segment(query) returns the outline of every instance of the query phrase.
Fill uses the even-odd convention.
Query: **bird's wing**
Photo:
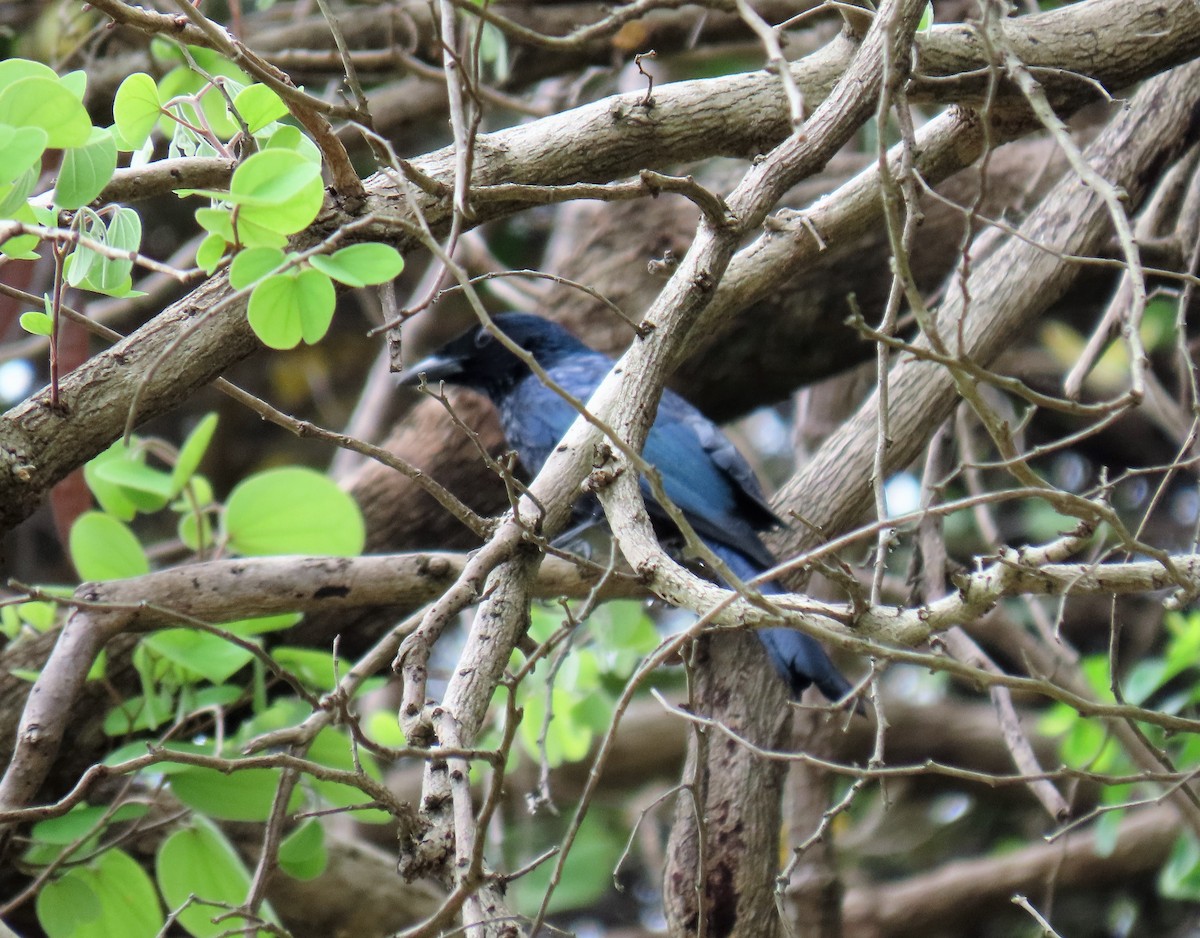
[[[780,523],[768,506],[748,463],[718,427],[677,394],[666,391],[644,448],[645,458],[660,470],[667,494],[703,538],[720,542],[769,567],[774,562],[756,532]],[[532,375],[519,382],[499,405],[505,435],[531,473],[538,471],[577,415],[577,410]],[[554,363],[548,371],[555,382],[583,403],[589,399],[614,363],[605,355],[594,353],[574,353]],[[667,518],[643,480],[643,489],[652,513],[662,522]]]
[[[759,482],[750,465],[724,432],[697,409],[677,394],[667,389],[663,395],[658,417],[676,420],[688,429],[711,461],[732,485],[739,507],[756,530],[763,530],[784,523],[770,508]]]

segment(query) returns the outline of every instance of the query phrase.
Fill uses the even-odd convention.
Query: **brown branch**
[[[98,652],[114,637],[125,632],[167,627],[195,618],[213,623],[290,611],[316,611],[323,608],[351,609],[366,606],[412,606],[434,599],[469,562],[461,554],[420,554],[401,557],[318,558],[290,557],[247,558],[181,566],[135,578],[81,586],[75,593],[75,606],[26,703],[16,735],[15,749],[0,786],[0,803],[6,811],[23,806],[35,795],[52,765],[64,732],[76,712],[74,704]],[[576,579],[573,564],[551,559],[537,589],[547,588],[546,596],[587,595],[595,584]],[[607,585],[618,593],[631,589],[636,596],[642,590],[626,578],[617,577]]]
[[[96,356],[61,382],[63,410],[52,410],[43,394],[8,411],[0,425],[0,527],[10,527],[28,515],[55,482],[109,445],[123,431],[136,376],[170,348],[175,352],[144,393],[145,407],[135,416],[138,423],[171,410],[227,367],[260,347],[245,321],[243,302],[234,302],[218,316],[196,317],[228,296],[223,276],[198,288],[109,352]],[[728,78],[682,82],[656,88],[653,112],[639,106],[640,94],[620,95],[568,112],[479,138],[473,181],[480,186],[503,182],[556,185],[598,178],[619,178],[637,171],[712,155],[758,154],[786,136],[791,127],[774,76],[744,75]],[[1094,91],[1069,75],[1072,68],[1102,83],[1118,85],[1149,75],[1191,53],[1200,34],[1200,10],[1184,0],[1163,4],[1100,0],[1037,17],[1020,17],[1007,26],[1009,41],[1031,68],[1056,56],[1065,76],[1057,85],[1043,81],[1060,98],[1073,92],[1076,103],[1089,99]],[[369,209],[397,221],[364,228],[359,237],[386,240],[409,252],[416,243],[399,223],[412,220],[404,201],[386,176],[368,181]],[[837,42],[791,67],[809,106],[824,98],[834,77],[844,70],[850,50],[847,42]],[[927,68],[978,70],[983,63],[969,33],[934,30]],[[1120,54],[1084,58],[1073,31],[1082,24],[1120,44]],[[416,203],[436,234],[448,229],[450,214],[440,195],[424,193]],[[413,162],[421,173],[444,184],[454,163],[445,149]],[[1135,43],[1148,29],[1147,16],[1166,23],[1154,43]],[[930,98],[946,97],[963,89],[936,81],[927,87]],[[510,203],[502,209],[478,206],[476,224],[516,209]],[[335,211],[321,221],[327,231],[349,220]],[[178,27],[191,41],[191,26]]]
[[[1060,888],[1125,884],[1133,877],[1155,871],[1167,857],[1178,832],[1178,820],[1172,808],[1156,807],[1131,811],[1121,823],[1119,835],[1111,855],[1101,856],[1093,834],[1071,838],[1067,843],[1037,844],[998,856],[957,861],[927,874],[917,875],[894,884],[850,889],[844,908],[846,938],[913,938],[933,932],[962,933],[977,924],[988,908],[1006,905],[1015,892],[1040,892],[1051,880]]]

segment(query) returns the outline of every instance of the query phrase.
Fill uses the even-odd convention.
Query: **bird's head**
[[[528,365],[482,325],[477,325],[410,367],[399,384],[415,387],[423,376],[430,385],[440,381],[472,388],[496,397],[504,394],[531,372]],[[493,317],[494,325],[518,346],[528,352],[543,368],[551,368],[563,357],[589,349],[560,325],[534,315],[519,313],[502,313]]]

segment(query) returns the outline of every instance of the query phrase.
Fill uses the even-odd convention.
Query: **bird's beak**
[[[464,373],[461,361],[457,359],[433,354],[409,366],[397,383],[402,386],[419,386],[422,376],[427,383],[434,384],[443,380],[453,382]]]

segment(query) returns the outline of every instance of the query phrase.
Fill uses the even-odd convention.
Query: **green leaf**
[[[159,92],[154,79],[148,74],[139,72],[128,75],[119,86],[113,102],[113,118],[123,140],[132,149],[139,149],[149,137],[161,115]]]
[[[302,340],[310,344],[319,341],[329,329],[336,303],[336,295],[329,277],[317,270],[308,269],[269,276],[255,287],[248,304],[247,314],[251,326],[264,344],[271,348],[282,350],[294,348]]]
[[[19,321],[21,328],[34,335],[49,336],[53,334],[53,320],[51,316],[39,311],[30,311],[21,314]]]
[[[230,210],[222,207],[203,207],[196,210],[195,215],[196,221],[201,227],[215,235],[220,236],[225,243],[232,243],[236,241]]]
[[[623,826],[619,815],[611,809],[594,808],[583,820],[573,847],[565,862],[562,880],[554,893],[549,907],[552,912],[588,906],[612,887],[612,873],[624,848]],[[512,891],[518,910],[530,914],[537,910],[548,887],[554,863],[543,863],[518,881]],[[529,848],[527,855],[531,859],[538,851]]]
[[[178,495],[196,472],[210,444],[218,422],[218,415],[211,411],[201,419],[189,434],[180,449],[170,476],[172,496]]]
[[[0,124],[8,124],[17,127],[39,127],[47,133],[47,147],[63,150],[87,144],[93,128],[89,116],[78,98],[56,78],[30,76],[14,81],[0,91]]]
[[[1123,683],[1124,695],[1131,704],[1141,705],[1166,682],[1166,661],[1158,658],[1149,658],[1138,662],[1132,669]]]
[[[184,803],[210,817],[222,820],[239,821],[263,821],[269,816],[274,797],[282,776],[282,769],[249,768],[227,774],[217,770],[194,766],[189,766],[171,776],[170,782],[173,793]],[[302,799],[302,791],[295,789],[289,801],[288,811],[297,810]]]
[[[367,737],[379,745],[393,747],[400,747],[406,744],[405,736],[394,713],[378,710],[366,715],[362,722],[363,729]]]
[[[321,824],[314,819],[309,819],[286,837],[280,845],[278,856],[279,863],[284,872],[296,879],[304,881],[314,879],[324,871],[327,865],[328,858],[324,845],[324,833]]]
[[[106,243],[115,250],[137,253],[141,248],[142,226],[140,216],[136,211],[127,207],[118,207],[108,225],[106,235]],[[99,292],[112,293],[119,290],[122,284],[130,279],[133,267],[133,259],[112,259],[104,258],[99,266],[99,273],[89,278],[94,281]]]
[[[378,284],[392,280],[403,270],[404,264],[403,258],[395,248],[381,243],[363,243],[341,249],[331,255],[317,255],[310,258],[309,263],[332,278],[350,287],[360,287],[370,284]]]
[[[106,450],[92,459],[84,466],[84,478],[90,490],[104,511],[123,521],[130,521],[135,517],[144,498],[141,494],[128,490],[103,478],[100,473],[101,467],[111,461],[131,460],[141,462],[145,454],[136,446],[126,447],[122,441],[118,440]],[[148,507],[140,510],[156,510]]]
[[[54,603],[46,601],[30,601],[19,604],[15,607],[5,607],[6,609],[13,608],[14,612],[19,616],[20,620],[35,630],[41,632],[49,631],[56,623],[58,606]]]
[[[233,240],[245,248],[254,247],[268,247],[282,250],[287,244],[287,235],[276,231],[270,224],[263,225],[247,216],[246,211],[242,210],[240,214],[235,213],[231,215],[236,229],[235,236]]]
[[[284,264],[285,257],[281,249],[270,247],[251,247],[240,251],[232,260],[229,272],[229,282],[234,289],[241,290],[270,274]]]
[[[318,733],[308,753],[310,759],[322,765],[348,772],[356,772],[350,740],[347,734],[332,728],[325,728]],[[371,796],[355,785],[321,780],[315,780],[312,784],[319,796],[328,804],[335,807],[347,808],[371,801]],[[353,814],[355,820],[364,823],[388,823],[391,819],[386,812],[376,809],[358,809]],[[363,772],[366,776],[378,782],[381,778],[381,772],[369,753],[360,750],[358,755]]]
[[[258,473],[239,483],[230,494],[226,504],[224,523],[232,548],[244,555],[313,554],[352,556],[360,553],[365,543],[365,529],[359,508],[352,498],[324,475],[307,468],[287,467]]]
[[[280,119],[289,113],[286,105],[276,93],[265,85],[256,83],[248,86],[240,91],[234,99],[234,106],[252,134],[257,132],[273,122]]]
[[[177,527],[177,533],[181,541],[192,551],[199,551],[209,548],[215,543],[212,524],[207,514],[200,514],[190,511],[180,516]]]
[[[85,929],[94,932],[102,913],[102,904],[92,887],[91,876],[83,869],[72,869],[58,879],[46,885],[37,895],[36,910],[38,919],[48,938],[67,938],[85,933]]]
[[[66,261],[65,273],[67,282],[71,285],[78,287],[86,281],[96,266],[104,262],[104,258],[88,244],[79,243]],[[82,238],[104,245],[107,241],[107,227],[102,218],[91,208],[83,208],[76,219],[78,230]]]
[[[296,127],[286,124],[282,124],[270,134],[262,145],[264,149],[283,149],[295,151],[309,161],[319,166],[322,162],[322,154],[312,139],[305,135]]]
[[[28,77],[39,77],[49,79],[56,82],[60,79],[53,69],[41,62],[20,58],[12,58],[0,61],[0,92],[15,82]]]
[[[282,613],[280,614],[244,619],[222,624],[221,627],[235,634],[247,638],[262,634],[289,629],[298,623],[303,617],[298,613]]]
[[[215,272],[223,257],[228,243],[224,237],[215,233],[209,233],[202,241],[197,251],[196,264],[209,275]]]
[[[223,909],[201,904],[205,902],[237,906],[245,901],[250,883],[250,876],[236,851],[215,826],[201,818],[194,818],[191,827],[176,832],[163,843],[156,858],[156,876],[161,892],[172,911],[182,908],[193,894],[202,902],[193,902],[179,914],[179,924],[197,938],[209,938],[238,929],[245,924],[245,919],[234,915],[216,924],[210,920]],[[267,920],[277,921],[269,906],[264,906],[263,915]]]
[[[92,202],[101,192],[111,179],[117,166],[117,145],[112,133],[106,129],[93,127],[86,145],[66,149],[54,192],[54,203],[60,208],[70,210],[78,209]]]
[[[1158,884],[1160,893],[1165,897],[1192,902],[1200,901],[1200,841],[1187,827],[1182,827],[1166,863],[1160,871]]]
[[[140,511],[157,511],[164,507],[175,493],[170,474],[151,467],[136,459],[111,459],[96,466],[95,474],[97,478],[121,487],[125,494],[134,500]]]
[[[160,630],[143,639],[143,644],[184,671],[213,684],[222,684],[253,660],[252,653],[218,636],[185,628]]]
[[[115,766],[127,761],[146,755],[147,749],[145,741],[135,741],[117,747],[102,760],[104,766]],[[213,756],[216,751],[215,739],[206,744],[198,744],[169,739],[159,747],[168,753],[175,752],[194,755]],[[162,761],[155,763],[151,771],[157,775],[170,776],[194,767],[181,762]],[[230,688],[213,688],[214,691],[227,692]]]
[[[111,736],[125,736],[138,731],[157,729],[170,718],[174,697],[168,692],[163,690],[149,696],[137,695],[126,699],[109,711],[102,725],[105,734]]]
[[[315,218],[323,203],[324,191],[320,168],[295,151],[269,148],[252,155],[237,168],[232,177],[228,199],[240,206],[239,223],[243,221],[260,225],[279,234],[292,234],[306,228]]]
[[[32,168],[39,166],[42,155],[46,148],[48,139],[46,131],[39,127],[16,127],[3,123],[0,127],[0,183],[10,184]]]
[[[78,99],[82,102],[86,93],[87,87],[87,72],[82,69],[77,69],[57,77],[62,86],[68,90]]]
[[[69,548],[72,561],[81,578],[86,581],[116,579],[141,575],[149,572],[149,563],[139,541],[130,529],[118,519],[102,512],[88,511],[78,517],[72,527],[69,538]]]
[[[80,840],[94,831],[111,808],[104,806],[78,805],[65,815],[37,822],[33,827],[31,833],[33,839],[45,843],[65,846]],[[145,816],[149,809],[147,805],[130,803],[118,807],[106,823],[117,823]]]
[[[279,207],[309,191],[314,181],[320,181],[320,169],[293,151],[272,149],[255,153],[238,166],[231,180],[228,198],[233,203],[244,206]]]
[[[11,182],[0,186],[0,218],[6,218],[31,224],[37,224],[38,220],[27,200],[34,190],[40,177],[40,164],[35,163]],[[34,127],[33,132],[44,133]],[[36,244],[35,236],[29,235],[24,237],[33,238]]]
[[[125,852],[116,848],[107,850],[91,863],[70,870],[56,881],[46,885],[38,895],[36,908],[39,921],[49,938],[110,938],[116,934],[126,938],[154,938],[165,922],[154,885],[144,870]]]
[[[349,666],[348,662],[342,660],[336,673],[332,657],[328,652],[293,646],[279,646],[271,650],[271,656],[286,670],[292,673],[305,685],[325,692],[331,691],[337,686],[337,674],[345,674]],[[310,758],[315,758],[310,751]]]

